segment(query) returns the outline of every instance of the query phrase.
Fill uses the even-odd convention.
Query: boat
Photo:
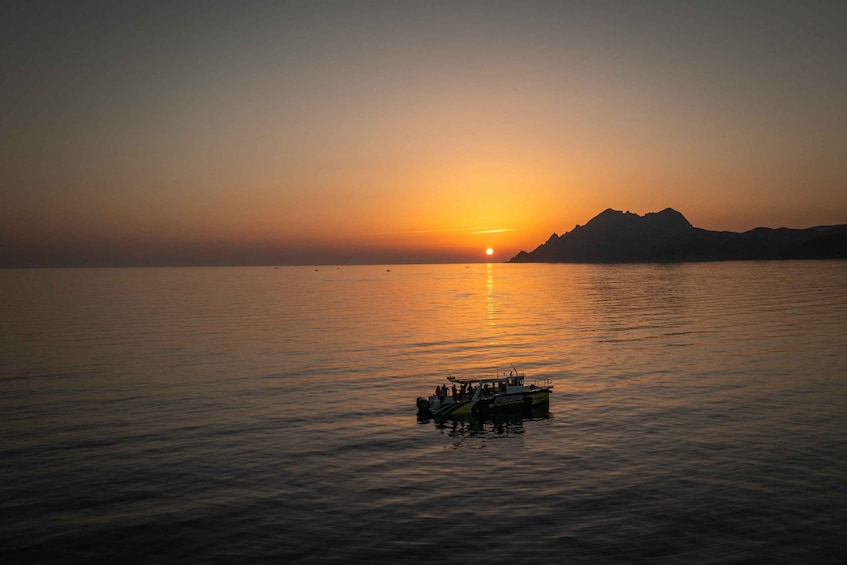
[[[489,416],[503,413],[530,410],[548,406],[553,387],[551,379],[537,379],[533,384],[526,384],[526,376],[516,370],[513,365],[513,370],[507,376],[504,372],[503,377],[471,379],[460,379],[448,374],[447,380],[452,384],[449,391],[445,384],[436,387],[437,393],[427,397],[418,397],[416,402],[419,416],[432,417],[447,417],[484,419]]]

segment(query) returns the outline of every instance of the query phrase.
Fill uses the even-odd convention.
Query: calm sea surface
[[[844,563],[847,559],[847,261],[604,266],[508,264],[268,268],[0,270],[0,563],[84,562],[209,563]],[[452,376],[493,376],[513,365],[532,378],[550,378],[556,384],[548,415],[483,422],[417,420],[414,400]]]

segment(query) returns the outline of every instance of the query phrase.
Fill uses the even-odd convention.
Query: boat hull
[[[420,414],[442,417],[473,418],[483,418],[491,414],[496,414],[521,411],[549,405],[550,389],[538,389],[538,390],[496,395],[486,398],[454,401],[449,399],[441,404],[435,396],[429,399],[419,398],[417,403]]]

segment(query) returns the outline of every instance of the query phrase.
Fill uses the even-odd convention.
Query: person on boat
[[[459,396],[457,388],[455,384],[453,384],[452,387],[452,394],[454,401],[458,401],[459,400]]]
[[[448,391],[446,385],[442,385],[441,388],[441,394],[442,400],[446,398],[448,395]]]
[[[441,387],[437,386],[436,385],[435,391],[435,395],[438,397],[439,401],[442,401],[442,394]]]

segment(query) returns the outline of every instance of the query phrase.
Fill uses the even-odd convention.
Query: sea
[[[613,265],[541,264],[401,265],[219,268],[45,269],[0,270],[0,563],[399,563],[410,564],[585,563],[847,563],[847,261],[791,261]],[[554,385],[549,410],[485,420],[437,420],[417,416],[416,399],[455,378],[494,377],[512,370]]]

